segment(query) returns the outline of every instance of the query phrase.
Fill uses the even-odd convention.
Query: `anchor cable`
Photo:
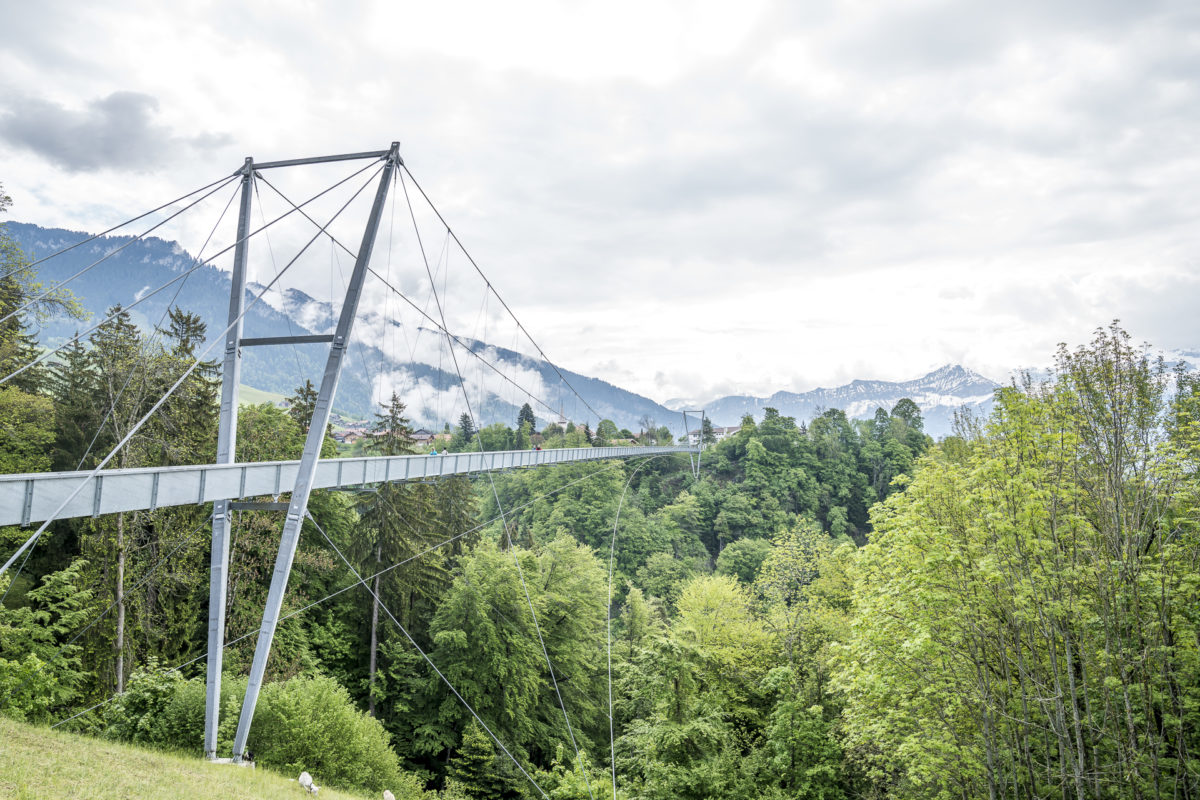
[[[0,323],[4,322],[28,308],[44,300],[72,281],[78,278],[100,264],[124,250],[158,228],[189,210],[236,179],[236,175],[226,179],[223,183],[196,200],[179,210],[119,247],[107,252],[104,256],[42,292],[0,318]],[[29,268],[33,264],[23,267]]]

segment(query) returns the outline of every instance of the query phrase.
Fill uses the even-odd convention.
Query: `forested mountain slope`
[[[229,274],[207,265],[155,295],[150,292],[194,266],[196,260],[177,243],[152,237],[132,242],[129,236],[105,236],[37,266],[39,280],[47,286],[62,281],[113,251],[121,250],[68,285],[91,318],[86,322],[55,314],[45,319],[34,334],[43,345],[55,345],[102,320],[111,306],[142,301],[129,311],[131,322],[146,332],[159,325],[169,307],[177,305],[199,317],[207,325],[206,344],[218,336],[228,321]],[[430,426],[457,419],[465,406],[457,395],[459,382],[445,344],[418,349],[410,361],[407,352],[388,353],[379,345],[380,339],[358,336],[349,348],[336,406],[352,416],[369,417],[379,406],[372,394],[383,373],[404,393],[431,399],[429,408],[413,407],[411,414],[419,423]],[[646,415],[678,436],[684,432],[681,414],[601,380],[559,368],[571,386],[565,386],[552,365],[510,349],[467,338],[463,341],[506,374],[530,376],[534,383],[528,386],[551,408],[535,403],[535,413],[542,423],[554,420],[560,408],[570,420],[598,422],[572,392],[572,386],[599,415],[635,432]],[[331,305],[293,288],[282,293],[272,290],[248,310],[245,323],[246,337],[280,336],[331,332],[336,322]],[[243,383],[267,391],[290,395],[309,378],[318,384],[324,369],[325,348],[310,345],[297,347],[256,347],[243,350]],[[13,222],[6,224],[11,239],[35,260],[88,237],[83,233]],[[482,404],[475,409],[478,424],[514,421],[520,406],[529,400],[498,378]],[[400,325],[364,310],[359,328],[377,331]],[[436,330],[418,329],[405,332],[411,340],[440,341]],[[247,305],[265,287],[252,283],[247,290]],[[219,345],[210,352],[218,359],[222,352]],[[432,398],[448,398],[434,404]]]

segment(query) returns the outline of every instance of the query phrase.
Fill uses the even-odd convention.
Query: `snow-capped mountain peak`
[[[947,364],[913,380],[898,382],[879,380],[859,379],[838,387],[816,389],[801,393],[781,391],[764,398],[741,395],[724,397],[706,404],[708,415],[716,425],[735,425],[746,413],[760,419],[764,408],[771,407],[798,420],[808,420],[830,407],[842,409],[850,418],[868,418],[879,408],[889,411],[902,398],[912,399],[921,409],[925,420],[925,430],[936,437],[950,432],[954,411],[964,406],[985,413],[990,407],[995,389],[1001,384],[960,365]]]

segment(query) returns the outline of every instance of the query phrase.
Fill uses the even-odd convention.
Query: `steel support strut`
[[[311,421],[284,526],[235,739],[233,753],[234,760],[240,762],[246,751],[246,744],[299,538],[332,404],[340,377],[343,358],[348,344],[368,265],[371,257],[382,212],[396,166],[400,163],[398,143],[394,142],[390,149],[348,286]]]
[[[248,239],[253,183],[253,160],[247,157],[243,169],[240,207],[229,306],[229,327],[226,332],[216,464],[230,464],[235,462],[238,404],[241,363],[239,344],[243,328],[243,321]],[[205,754],[210,759],[216,758],[222,671],[229,556],[230,520],[229,499],[214,501],[212,525],[205,720]]]

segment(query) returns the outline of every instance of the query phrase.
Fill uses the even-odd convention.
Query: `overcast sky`
[[[407,164],[506,300],[554,361],[658,399],[829,387],[853,378],[909,379],[951,361],[1003,380],[1012,367],[1047,363],[1057,342],[1084,343],[1095,328],[1118,316],[1135,337],[1168,348],[1200,348],[1200,3],[1109,0],[703,2],[257,2],[77,2],[0,0],[0,181],[15,201],[10,219],[98,231],[235,169],[248,154],[262,160],[379,149],[398,139]],[[329,256],[298,277],[306,291],[328,279]],[[202,240],[211,219],[179,228],[179,241]],[[391,267],[414,287],[425,267],[412,261]]]

